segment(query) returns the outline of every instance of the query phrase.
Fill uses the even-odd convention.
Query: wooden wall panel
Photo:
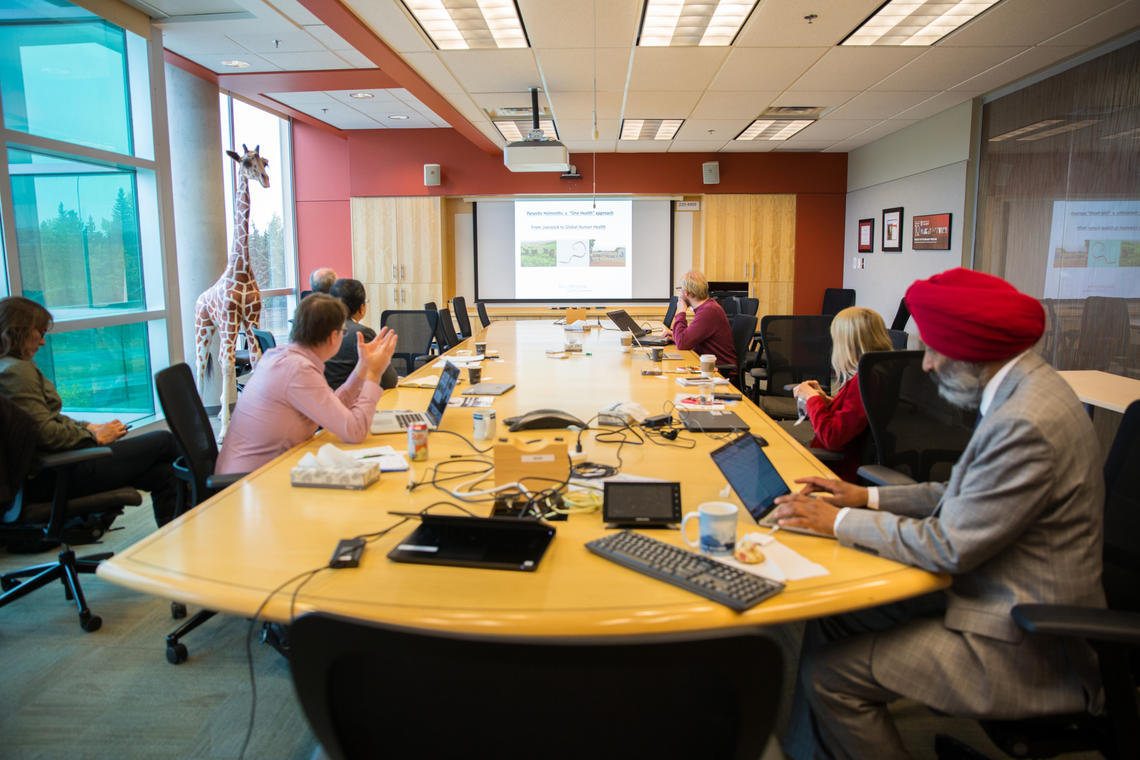
[[[789,282],[794,281],[795,248],[796,197],[791,195],[753,195],[751,234],[755,268],[749,271],[751,281],[758,282],[774,281]]]
[[[706,195],[702,203],[704,211],[704,273],[709,280],[742,280],[746,278],[745,262],[750,260],[750,239],[752,223],[752,195]]]
[[[351,198],[351,229],[353,260],[353,276],[363,282],[387,283],[395,281],[394,268],[398,260],[398,238],[396,221],[398,217],[397,199],[385,198]]]

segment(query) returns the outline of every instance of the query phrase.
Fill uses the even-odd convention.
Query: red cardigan
[[[806,409],[815,434],[811,446],[844,453],[843,459],[832,468],[843,480],[857,481],[857,471],[862,462],[863,447],[868,424],[859,389],[857,376],[852,376],[830,402],[817,394],[806,401]]]

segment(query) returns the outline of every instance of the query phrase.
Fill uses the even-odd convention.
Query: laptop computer
[[[761,527],[777,527],[777,522],[772,513],[776,497],[790,493],[789,487],[777,471],[755,437],[750,434],[744,434],[713,451],[710,455],[747,511]],[[780,526],[784,530],[820,536],[826,535],[808,529]]]
[[[662,335],[653,335],[643,328],[623,309],[606,312],[612,322],[623,331],[631,332],[637,344],[648,346],[662,346],[672,344],[672,338]]]
[[[427,408],[426,412],[414,412],[407,410],[376,410],[371,426],[371,433],[378,434],[404,432],[409,424],[425,424],[430,429],[437,429],[459,377],[459,368],[448,360],[445,365]]]
[[[734,412],[730,410],[704,410],[682,409],[678,412],[680,420],[688,431],[701,433],[720,432],[745,432],[750,429],[748,424]]]
[[[524,571],[535,571],[556,531],[553,527],[542,521],[512,517],[477,517],[426,513],[420,516],[421,524],[387,555],[389,559],[401,562]]]

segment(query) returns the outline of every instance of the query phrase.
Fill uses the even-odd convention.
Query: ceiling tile
[[[434,52],[427,52],[423,53],[407,53],[402,56],[405,61],[415,69],[429,84],[441,94],[463,92],[463,88]]]
[[[834,142],[805,142],[793,143],[789,140],[784,142],[777,142],[774,152],[818,152],[824,150],[834,144]]]
[[[705,93],[691,113],[691,118],[721,120],[725,119],[756,118],[777,96],[779,92],[755,91],[735,91],[711,92]]]
[[[872,89],[879,91],[939,90],[948,89],[997,65],[1023,52],[1026,47],[1007,47],[945,48],[937,46],[928,49],[919,57],[878,82]]]
[[[725,48],[702,48],[698,47],[670,48],[640,47],[635,50],[634,64],[629,84],[630,91],[703,90],[728,55]]]
[[[323,94],[345,105],[365,112],[378,111],[404,105],[401,101],[392,94],[390,90],[380,89],[368,89],[364,90],[354,90],[332,91]],[[366,92],[374,97],[367,99],[352,98],[351,94],[358,92]],[[293,93],[297,95],[312,95],[318,93]]]
[[[1129,0],[1095,17],[1042,42],[1045,46],[1075,46],[1083,48],[1091,47],[1116,37],[1123,30],[1134,28],[1140,24],[1140,0]]]
[[[959,47],[1033,45],[1061,33],[1077,23],[1116,4],[1119,0],[1029,0],[1003,0],[980,16],[951,34],[938,44],[944,47]]]
[[[592,139],[593,129],[593,119],[570,119],[556,122],[559,137],[577,141]],[[619,132],[619,123],[617,119],[598,119],[599,139],[615,139]]]
[[[790,85],[827,52],[827,48],[737,48],[730,52],[724,64],[709,86],[709,90],[724,91],[741,91],[754,89],[771,90],[783,90]]]
[[[297,0],[272,0],[272,7],[300,26],[306,26],[318,24],[322,22]],[[247,0],[239,4],[249,7],[258,5],[269,8],[269,3]],[[197,0],[190,0],[189,5],[202,6]],[[147,0],[149,4],[154,4],[155,0]]]
[[[980,94],[1001,88],[1079,52],[1078,48],[1054,47],[1034,47],[1010,60],[952,88],[951,91],[975,94]]]
[[[903,48],[889,47],[838,47],[830,50],[794,83],[794,87],[799,90],[863,90],[870,87],[922,53],[924,49],[912,47]]]
[[[701,96],[701,92],[672,91],[660,92],[639,91],[641,92],[630,92],[625,102],[624,118],[684,118],[688,116]]]
[[[238,73],[258,73],[280,71],[280,67],[257,55],[247,52],[235,54],[212,54],[200,55],[190,52],[183,56],[215,72],[231,74]],[[240,69],[221,65],[221,61],[232,59],[236,58],[246,62],[250,66]]]
[[[531,43],[536,49],[558,48],[631,47],[636,39],[642,4],[641,0],[592,0],[596,15],[580,0],[519,0],[518,4],[526,31]]]
[[[971,99],[971,95],[964,92],[942,92],[908,109],[896,114],[897,118],[919,120],[924,119]]]
[[[187,58],[197,55],[226,54],[233,53],[248,53],[248,50],[223,34],[201,31],[198,24],[178,24],[169,29],[163,29],[163,43],[165,48],[172,50]]]
[[[935,91],[927,92],[883,92],[867,91],[857,96],[828,114],[828,119],[848,119],[889,118],[902,111],[912,107],[939,93]]]
[[[807,4],[799,0],[766,0],[756,8],[737,39],[735,47],[833,47],[881,5],[884,0],[815,0]],[[804,17],[810,14],[818,16],[809,23]]]
[[[580,119],[593,117],[595,105],[595,92],[556,91],[551,97],[552,105],[555,117],[561,119]],[[622,97],[621,92],[602,92],[597,93],[596,101],[597,113],[600,118],[619,118],[621,109]]]
[[[407,15],[398,0],[387,0],[381,3],[374,0],[342,0],[342,4],[348,8],[359,18],[372,28],[381,39],[394,50],[401,53],[435,51],[434,47],[427,39],[416,22]]]
[[[334,70],[339,69],[344,65],[344,61],[334,53],[324,50],[316,52],[273,54],[263,54],[262,57],[285,70]]]
[[[870,128],[853,136],[853,139],[857,139],[864,140],[864,144],[874,141],[900,130],[917,122],[916,120],[904,119],[892,119],[881,122],[877,125]]]
[[[362,54],[355,50],[339,50],[335,53],[348,63],[351,68],[369,69],[378,68],[372,61]]]
[[[726,144],[727,140],[699,140],[687,141],[673,140],[668,152],[690,152],[694,153],[705,152],[714,152],[718,151]]]
[[[470,93],[514,91],[523,92],[532,87],[542,87],[532,50],[528,49],[510,49],[506,50],[468,50],[440,51],[440,57],[462,86]]]
[[[341,129],[377,129],[385,127],[380,122],[353,109],[331,100],[328,105],[318,107],[314,104],[304,104],[300,106],[293,106],[296,110],[304,112],[317,119]]]
[[[826,119],[818,121],[796,134],[804,135],[805,139],[837,141],[851,136],[880,123],[883,119]]]
[[[615,152],[616,146],[616,139],[603,139],[598,141],[585,140],[571,141],[563,141],[569,151],[573,153]],[[577,169],[580,173],[591,169],[590,164],[589,157],[582,157],[586,159],[583,163],[579,163],[575,164]]]
[[[670,141],[635,141],[617,140],[617,152],[622,153],[663,153],[669,150],[671,143]]]
[[[325,46],[310,34],[300,30],[250,34],[244,33],[230,32],[226,35],[239,44],[255,53],[266,54],[300,53],[326,50]]]
[[[308,113],[308,107],[330,107],[338,104],[337,100],[327,92],[272,92],[265,95],[280,102]],[[339,103],[339,105],[347,106],[347,103]]]
[[[306,32],[327,48],[334,51],[349,50],[353,50],[352,46],[327,26],[318,24],[303,27]]]
[[[859,94],[859,91],[813,91],[794,88],[787,90],[772,102],[770,106],[803,106],[828,107],[832,108],[840,106]]]
[[[627,48],[602,48],[595,52],[596,69],[589,54],[581,50],[565,49],[548,49],[535,52],[548,88],[553,92],[564,90],[578,91],[593,90],[595,73],[597,77],[597,90],[624,92],[631,51]]]
[[[720,152],[746,152],[750,153],[769,152],[773,151],[778,144],[776,141],[740,141],[732,140],[724,145]]]
[[[730,120],[722,120],[690,119],[685,122],[676,135],[676,139],[685,140],[713,140],[723,138],[727,141],[736,137],[753,120],[750,118]]]

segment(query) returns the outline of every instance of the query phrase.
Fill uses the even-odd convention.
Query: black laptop
[[[612,322],[621,330],[631,332],[635,340],[639,345],[650,346],[664,346],[672,343],[672,338],[661,335],[653,335],[643,328],[623,309],[606,312]]]
[[[701,433],[724,432],[745,432],[750,429],[747,423],[734,412],[730,410],[704,410],[682,409],[678,413],[682,423],[688,431]]]
[[[553,527],[539,520],[501,517],[486,518],[455,515],[437,515],[426,513],[420,516],[421,524],[386,555],[390,559],[401,562],[524,571],[532,571],[536,569],[556,531]]]

